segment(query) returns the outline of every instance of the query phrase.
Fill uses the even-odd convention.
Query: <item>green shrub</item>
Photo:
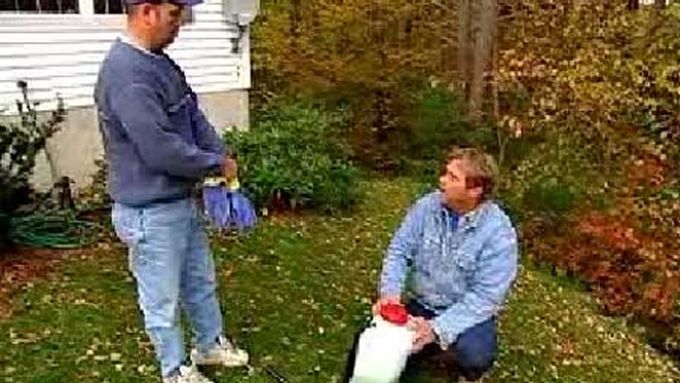
[[[537,180],[531,184],[524,196],[524,205],[532,210],[554,217],[564,216],[575,206],[580,194],[577,190],[574,190],[573,185],[569,185],[562,180],[556,178],[552,178],[547,180]]]
[[[581,137],[564,132],[557,135],[546,135],[542,143],[536,143],[530,152],[522,155],[520,160],[513,168],[504,168],[505,176],[502,186],[502,193],[505,200],[521,217],[540,216],[555,224],[561,223],[575,208],[600,210],[606,208],[608,201],[608,189],[613,182],[612,172],[617,169],[611,169],[599,161],[597,149],[591,145]]]
[[[494,154],[494,135],[492,129],[486,124],[474,124],[468,121],[461,110],[458,96],[452,91],[440,85],[416,83],[404,87],[403,92],[413,96],[399,116],[403,126],[398,133],[403,148],[394,154],[401,156],[402,169],[406,174],[413,176],[425,183],[436,185],[441,165],[449,149],[454,145],[463,146],[474,146],[483,148]]]
[[[27,94],[27,84],[21,81],[16,84],[22,90],[23,100],[17,101],[17,105],[19,114],[17,122],[0,122],[0,247],[9,243],[10,219],[17,208],[23,204],[28,202],[31,194],[31,188],[29,181],[34,169],[36,157],[45,147],[47,139],[59,129],[59,125],[63,120],[65,113],[60,99],[57,108],[46,120],[41,120],[35,108],[36,104],[29,101]]]
[[[467,121],[460,107],[458,96],[449,89],[434,85],[428,85],[418,90],[411,107],[403,117],[407,126],[408,155],[413,159],[424,160],[439,160],[452,145],[488,147],[493,143],[493,132],[485,125],[475,125]]]
[[[250,131],[232,131],[226,134],[227,143],[238,156],[242,185],[257,206],[276,210],[309,207],[329,211],[349,208],[357,197],[358,170],[348,161],[349,153],[342,136],[346,114],[339,112],[332,113],[300,103],[275,107],[264,111],[257,116]]]

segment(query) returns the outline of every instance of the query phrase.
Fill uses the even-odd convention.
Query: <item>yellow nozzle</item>
[[[203,182],[203,186],[214,187],[221,186],[219,185],[224,185],[231,190],[236,190],[240,188],[240,184],[237,177],[233,178],[229,183],[224,177],[206,177]]]

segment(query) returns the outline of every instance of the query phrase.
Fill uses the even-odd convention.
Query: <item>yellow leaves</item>
[[[501,117],[500,126],[510,133],[513,137],[517,138],[521,137],[524,132],[524,125],[518,118],[509,115],[505,115]]]
[[[680,16],[666,17],[661,21],[649,22],[647,13],[634,13],[603,7],[601,2],[577,4],[558,13],[544,4],[535,6],[516,1],[531,11],[508,18],[510,25],[503,26],[503,49],[499,54],[498,89],[505,94],[527,92],[531,94],[529,109],[507,110],[508,114],[530,116],[537,121],[560,123],[566,118],[587,122],[584,126],[604,126],[621,124],[623,119],[638,110],[665,111],[674,113],[673,98],[680,95],[680,72],[676,32],[680,24]],[[560,28],[551,28],[555,19]],[[653,35],[648,34],[651,29],[655,31]]]
[[[661,70],[657,77],[657,86],[668,92],[672,93],[676,95],[680,95],[680,65],[672,65],[664,66]]]
[[[267,5],[278,10],[256,27],[254,50],[254,65],[258,65],[285,78],[300,89],[323,91],[329,87],[356,84],[369,88],[391,86],[405,73],[411,75],[418,73],[430,74],[435,73],[443,77],[453,71],[450,58],[455,56],[455,50],[451,42],[455,40],[454,19],[449,9],[445,11],[426,2],[415,3],[404,0],[356,0],[348,1],[318,0],[313,2],[299,2],[297,8],[290,5]]]

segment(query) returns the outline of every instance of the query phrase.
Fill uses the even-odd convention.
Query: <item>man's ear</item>
[[[194,15],[192,7],[188,6],[187,6],[183,8],[182,13],[182,25],[184,25],[191,24],[194,20]]]
[[[138,11],[145,21],[147,24],[152,18],[150,17],[154,17],[155,10],[155,6],[153,4],[149,3],[143,3],[138,6],[140,7]]]

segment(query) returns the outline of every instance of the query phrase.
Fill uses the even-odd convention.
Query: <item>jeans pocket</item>
[[[125,243],[128,247],[133,248],[139,244],[143,240],[144,236],[142,217],[142,213],[140,209],[127,208],[115,205],[112,211],[112,222],[116,233],[120,240]]]

